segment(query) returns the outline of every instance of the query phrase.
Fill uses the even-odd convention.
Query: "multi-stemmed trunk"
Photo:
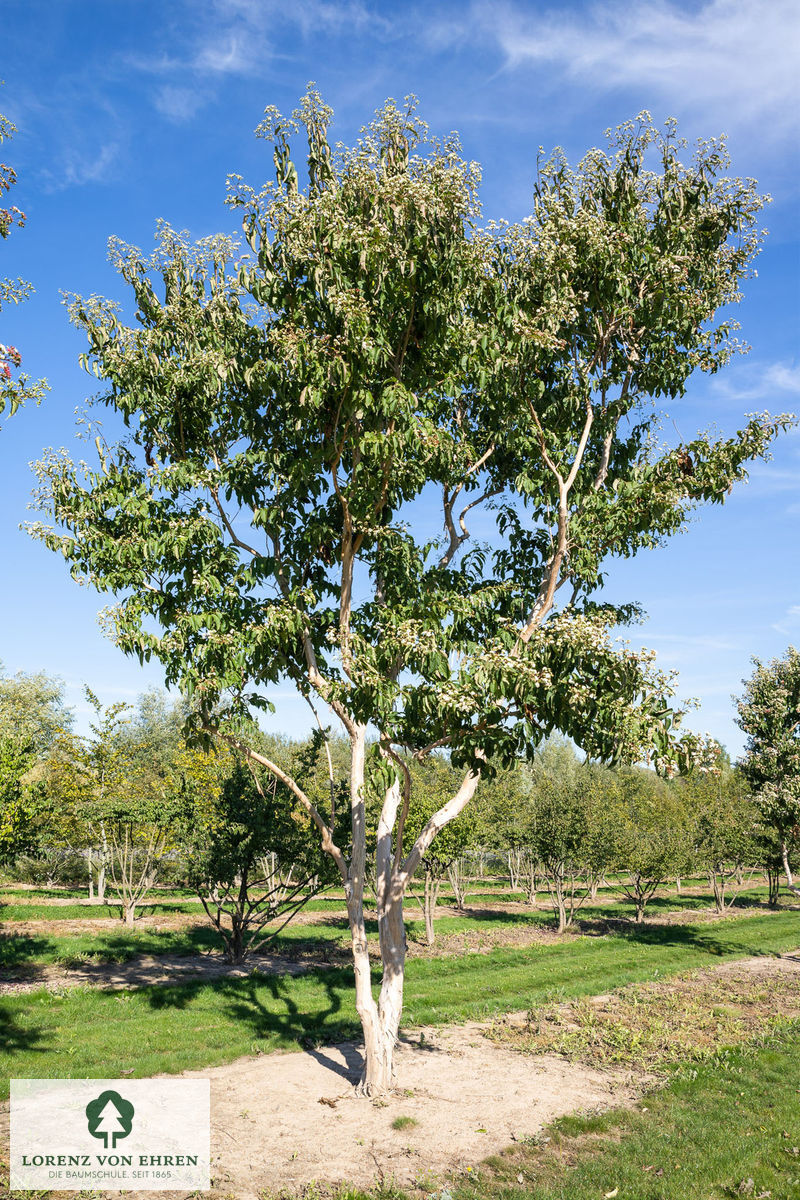
[[[378,999],[373,996],[369,953],[364,915],[364,897],[366,877],[366,840],[364,792],[366,727],[358,725],[351,734],[351,820],[352,848],[349,864],[336,852],[345,887],[355,980],[356,1006],[364,1034],[365,1060],[358,1091],[373,1097],[391,1089],[394,1076],[394,1052],[402,1013],[406,944],[403,910],[406,890],[435,834],[461,811],[477,789],[479,775],[469,771],[456,795],[432,816],[407,855],[403,858],[402,835],[407,810],[406,795],[397,776],[386,790],[378,823],[375,859],[376,902],[382,978]]]
[[[365,775],[367,725],[358,722],[338,708],[350,735],[350,822],[351,848],[349,860],[335,842],[335,789],[330,756],[331,812],[329,824],[297,782],[274,761],[240,742],[235,736],[216,731],[222,739],[237,747],[283,782],[301,803],[319,831],[323,850],[330,854],[339,870],[345,892],[353,960],[356,1008],[362,1027],[365,1047],[364,1066],[358,1089],[362,1094],[379,1095],[393,1087],[394,1053],[402,1010],[406,945],[403,908],[407,888],[437,833],[458,815],[475,794],[480,778],[480,769],[468,769],[457,792],[430,817],[407,854],[403,851],[403,833],[409,805],[411,780],[407,767],[387,741],[380,741],[382,760],[393,767],[393,782],[386,787],[377,827],[375,859],[375,891],[382,976],[378,1000],[373,996],[370,959],[364,911],[364,899],[367,880]]]

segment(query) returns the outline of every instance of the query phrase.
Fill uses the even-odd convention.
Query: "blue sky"
[[[459,129],[467,156],[483,163],[485,216],[519,219],[528,213],[537,148],[562,144],[573,159],[603,140],[603,130],[647,107],[658,121],[675,115],[686,138],[728,134],[734,173],[755,177],[773,199],[764,220],[771,233],[738,315],[751,351],[714,380],[699,378],[669,414],[683,441],[710,424],[730,433],[748,411],[800,411],[798,210],[800,6],[792,0],[711,0],[707,3],[352,3],[333,0],[160,0],[4,0],[0,108],[19,128],[2,155],[20,176],[12,200],[27,212],[28,226],[0,245],[0,275],[31,279],[37,292],[25,306],[0,312],[0,342],[18,345],[30,374],[47,376],[52,388],[40,408],[22,411],[0,431],[0,536],[4,582],[0,599],[0,658],[8,671],[44,669],[63,678],[82,725],[81,685],[86,681],[105,702],[129,698],[162,681],[157,667],[143,671],[103,639],[95,617],[107,600],[71,582],[63,563],[20,531],[33,481],[27,464],[49,444],[81,451],[74,441],[74,411],[93,388],[76,363],[83,346],[60,304],[60,290],[125,297],[105,258],[110,234],[149,247],[158,216],[198,237],[236,226],[224,202],[226,174],[234,172],[256,185],[270,172],[269,150],[251,135],[266,104],[290,111],[312,78],[336,112],[334,136],[348,142],[386,96],[419,95],[422,115],[438,133]],[[666,547],[611,569],[609,597],[641,602],[650,619],[630,636],[657,650],[662,665],[680,669],[681,692],[703,702],[690,724],[721,739],[735,755],[742,748],[731,699],[750,670],[750,656],[773,657],[800,640],[798,551],[800,519],[800,433],[776,443],[773,462],[758,467],[724,507],[701,510],[688,531]],[[279,691],[271,727],[298,734],[307,727],[307,709]]]

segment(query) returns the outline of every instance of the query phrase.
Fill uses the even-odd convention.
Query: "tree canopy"
[[[766,664],[754,659],[754,673],[745,683],[745,691],[739,702],[737,723],[748,736],[741,771],[751,788],[764,820],[777,831],[788,886],[795,891],[789,853],[790,846],[800,827],[800,654],[795,647],[789,646],[785,655]]]

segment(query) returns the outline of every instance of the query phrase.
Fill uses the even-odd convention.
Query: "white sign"
[[[41,1079],[11,1080],[10,1129],[11,1189],[46,1189],[56,1191],[133,1191],[202,1190],[210,1188],[210,1080],[160,1078],[136,1080],[59,1080]]]

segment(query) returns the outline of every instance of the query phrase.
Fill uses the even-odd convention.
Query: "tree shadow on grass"
[[[353,974],[351,968],[333,968],[304,976],[317,993],[309,1000],[308,1011],[303,1011],[295,997],[297,977],[261,974],[257,971],[244,978],[225,977],[201,983],[161,986],[143,989],[152,1008],[159,1011],[168,1008],[186,1009],[193,1003],[203,988],[224,999],[223,1012],[246,1030],[254,1042],[266,1042],[268,1048],[294,1045],[309,1052],[330,1069],[347,1077],[360,1068],[360,1056],[354,1051],[343,1051],[347,1068],[319,1052],[322,1046],[351,1041],[359,1037],[360,1027],[352,1011],[353,999]],[[323,992],[323,1006],[318,1003],[319,989]]]
[[[623,920],[613,921],[606,920],[601,922],[581,921],[581,932],[589,932],[582,927],[594,925],[593,932],[625,940],[639,946],[679,947],[698,950],[712,957],[722,958],[742,956],[763,957],[776,957],[780,952],[773,949],[760,947],[757,943],[737,936],[737,929],[725,921],[708,926],[681,925],[652,922],[642,925]],[[800,926],[797,934],[800,940]]]
[[[39,1029],[21,1024],[12,1008],[6,1004],[0,1002],[0,1054],[12,1054],[22,1051],[30,1051],[45,1052],[50,1048],[43,1044],[43,1033]]]
[[[0,932],[0,978],[8,971],[16,972],[21,968],[26,968],[25,973],[28,978],[37,973],[31,970],[33,960],[40,959],[45,954],[52,951],[56,944],[53,938],[8,932]]]

